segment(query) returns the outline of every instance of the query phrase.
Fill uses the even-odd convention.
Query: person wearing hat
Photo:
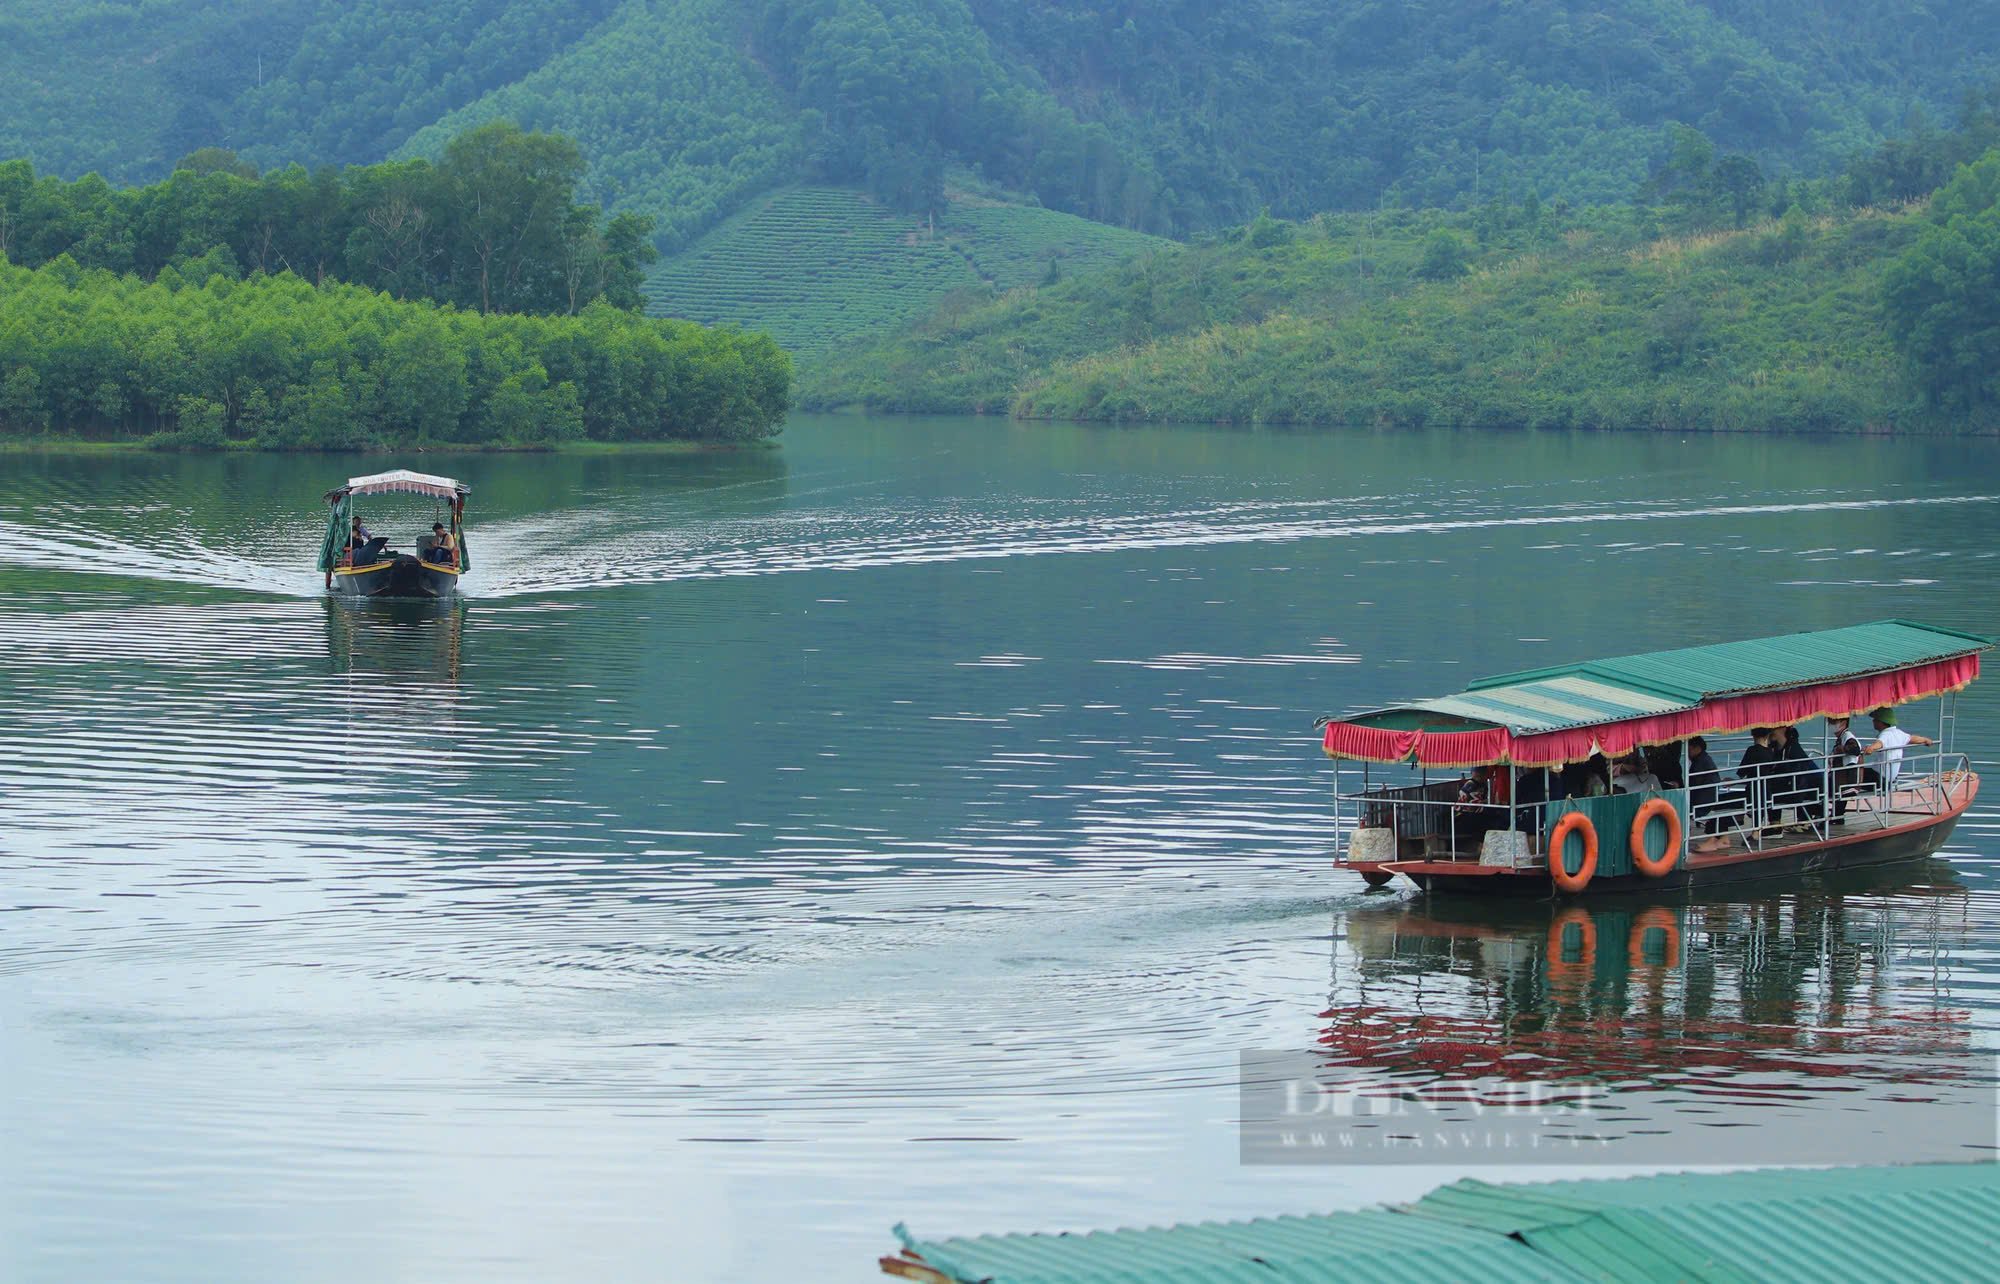
[[[437,565],[456,568],[457,562],[457,553],[455,541],[442,522],[434,522],[432,528],[433,538],[431,550],[431,560]]]
[[[1934,746],[1937,742],[1929,738],[1911,733],[1897,726],[1894,711],[1885,706],[1872,713],[1871,719],[1877,738],[1859,751],[1864,755],[1883,754],[1879,775],[1886,789],[1893,790],[1901,766],[1904,750],[1908,745]]]

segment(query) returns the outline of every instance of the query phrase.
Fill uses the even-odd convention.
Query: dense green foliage
[[[1977,109],[1958,132],[1886,147],[1822,183],[1766,183],[1689,135],[1651,180],[1661,203],[1564,212],[1533,201],[1490,204],[1468,215],[1437,211],[1321,216],[1301,226],[1263,217],[1223,240],[1146,255],[1116,269],[1012,294],[983,306],[939,311],[904,334],[840,354],[807,373],[803,402],[910,410],[976,410],[1077,418],[1603,427],[1848,429],[1891,426],[1988,430],[2000,424],[2000,149],[1964,167],[1929,205],[1853,206],[1892,176],[1946,172],[1946,161],[2000,134],[1991,110]]]
[[[241,91],[216,120],[217,131],[191,145],[235,143],[257,164],[358,164],[381,160],[415,133],[492,89],[528,76],[590,31],[616,7],[616,0],[383,0],[344,0],[337,4],[293,5],[311,14],[286,55],[272,57],[269,77]]]
[[[663,264],[644,286],[652,312],[705,322],[740,324],[765,330],[794,354],[815,355],[915,320],[948,296],[968,303],[1057,273],[1088,271],[1166,242],[1042,208],[1008,204],[962,193],[947,201],[941,217],[931,220],[900,214],[850,189],[794,188],[766,197]]]
[[[437,165],[422,161],[308,171],[296,166],[261,177],[226,151],[195,152],[165,182],[120,190],[93,176],[72,183],[35,175],[27,161],[0,162],[0,258],[33,268],[65,255],[80,266],[152,276],[171,264],[236,274],[287,271],[319,283],[330,278],[486,311],[576,312],[599,297],[619,307],[637,308],[642,272],[655,256],[644,217],[624,213],[607,220],[573,197],[583,163],[572,141],[496,123],[454,137]]]
[[[791,361],[769,338],[640,317],[599,302],[575,316],[480,315],[334,283],[317,287],[288,274],[234,281],[220,274],[192,284],[169,266],[153,281],[81,269],[66,256],[37,271],[0,264],[0,433],[26,437],[61,431],[189,448],[213,448],[238,443],[299,450],[460,443],[543,444],[570,440],[755,439],[775,433],[788,406]]]
[[[1889,268],[1884,287],[1885,308],[1893,331],[1931,405],[1948,412],[1989,419],[2000,413],[2000,148],[1960,170],[1932,201],[1925,225],[1914,242]]]
[[[580,140],[591,194],[609,209],[655,216],[663,245],[678,245],[768,188],[802,182],[860,187],[904,211],[940,210],[947,169],[959,165],[1052,207],[1123,226],[1177,235],[1242,222],[1265,208],[1282,217],[1381,205],[1472,207],[1498,196],[1593,203],[1628,199],[1678,146],[1672,124],[1698,129],[1720,153],[1741,155],[1726,190],[1744,191],[1747,168],[1812,176],[1887,134],[1917,135],[2000,69],[2000,0],[1966,0],[1947,9],[1883,0],[1659,0],[1607,7],[1596,0],[1532,0],[1469,6],[1457,0],[1169,0],[1142,6],[1108,0],[450,0],[420,5],[397,0],[15,0],[0,19],[0,151],[69,177],[94,168],[116,181],[162,177],[173,158],[202,146],[230,147],[264,166],[369,162],[394,154],[435,158],[460,127],[505,117]]]
[[[1843,430],[1919,424],[1875,307],[1883,262],[1913,234],[1909,216],[1861,214],[1839,218],[1775,220],[1746,229],[1635,245],[1618,229],[1570,228],[1568,238],[1490,250],[1463,279],[1428,279],[1416,269],[1394,287],[1333,291],[1314,306],[1060,362],[1024,380],[1011,401],[1016,415],[1085,418],[1691,430]],[[1356,227],[1334,221],[1282,248],[1256,252],[1274,278],[1337,273],[1375,235],[1413,231],[1379,220]]]

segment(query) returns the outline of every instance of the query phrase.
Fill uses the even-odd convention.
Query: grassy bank
[[[797,186],[772,194],[660,265],[642,287],[650,312],[711,324],[731,324],[765,331],[789,351],[806,360],[900,329],[952,298],[960,307],[989,300],[1000,292],[1054,277],[1091,272],[1171,242],[1050,210],[970,193],[953,193],[937,219],[899,212],[855,189]]]

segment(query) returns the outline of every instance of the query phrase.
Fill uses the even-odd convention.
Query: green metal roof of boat
[[[1122,1284],[1127,1281],[1245,1281],[1272,1282],[1390,1279],[1682,1280],[1737,1284],[1764,1279],[1980,1278],[1990,1273],[1989,1245],[2000,1235],[2000,1164],[1975,1162],[1815,1170],[1781,1169],[1500,1185],[1471,1180],[1452,1183],[1400,1208],[1071,1235],[1006,1235],[925,1242],[897,1227],[907,1257],[883,1261],[895,1274],[981,1284]]]
[[[1651,652],[1499,675],[1474,682],[1469,691],[1576,675],[1605,682],[1632,692],[1646,692],[1685,703],[1728,695],[1774,690],[1879,673],[1963,655],[1995,646],[1994,638],[1907,620],[1892,619],[1838,628]]]
[[[1456,695],[1412,701],[1351,719],[1361,725],[1399,729],[1448,729],[1455,722],[1468,726],[1504,726],[1517,735],[1611,723],[1693,708],[1710,699],[1793,688],[1889,672],[1966,655],[1996,645],[1993,638],[1938,626],[1892,619],[1847,627],[1593,660],[1504,674],[1478,680]]]
[[[2000,1229],[2000,1165],[1977,1162],[1812,1170],[1788,1169],[1507,1185],[1464,1180],[1432,1192],[1404,1210],[1420,1217],[1503,1235],[1589,1277],[1602,1279],[1736,1281],[1790,1278],[1873,1280],[1895,1278],[1974,1279],[1991,1273],[1990,1246]]]
[[[970,1284],[1201,1284],[1239,1281],[1250,1284],[1331,1284],[1335,1281],[1577,1281],[1576,1273],[1514,1241],[1484,1230],[1439,1224],[1413,1236],[1411,1218],[1383,1209],[1069,1235],[1023,1234],[931,1241],[916,1240],[900,1224],[895,1230],[904,1247],[945,1278]]]

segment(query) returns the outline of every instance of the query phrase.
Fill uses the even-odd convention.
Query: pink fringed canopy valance
[[[1521,766],[1554,766],[1584,760],[1598,752],[1615,758],[1637,747],[1664,744],[1696,735],[1736,734],[1756,726],[1789,726],[1815,717],[1845,715],[1956,691],[1978,678],[1979,656],[1971,654],[1897,671],[1779,691],[1718,698],[1692,708],[1635,719],[1517,736],[1503,727],[1464,731],[1394,730],[1332,720],[1326,724],[1323,745],[1328,756],[1385,763],[1411,761],[1444,769],[1506,762]]]

